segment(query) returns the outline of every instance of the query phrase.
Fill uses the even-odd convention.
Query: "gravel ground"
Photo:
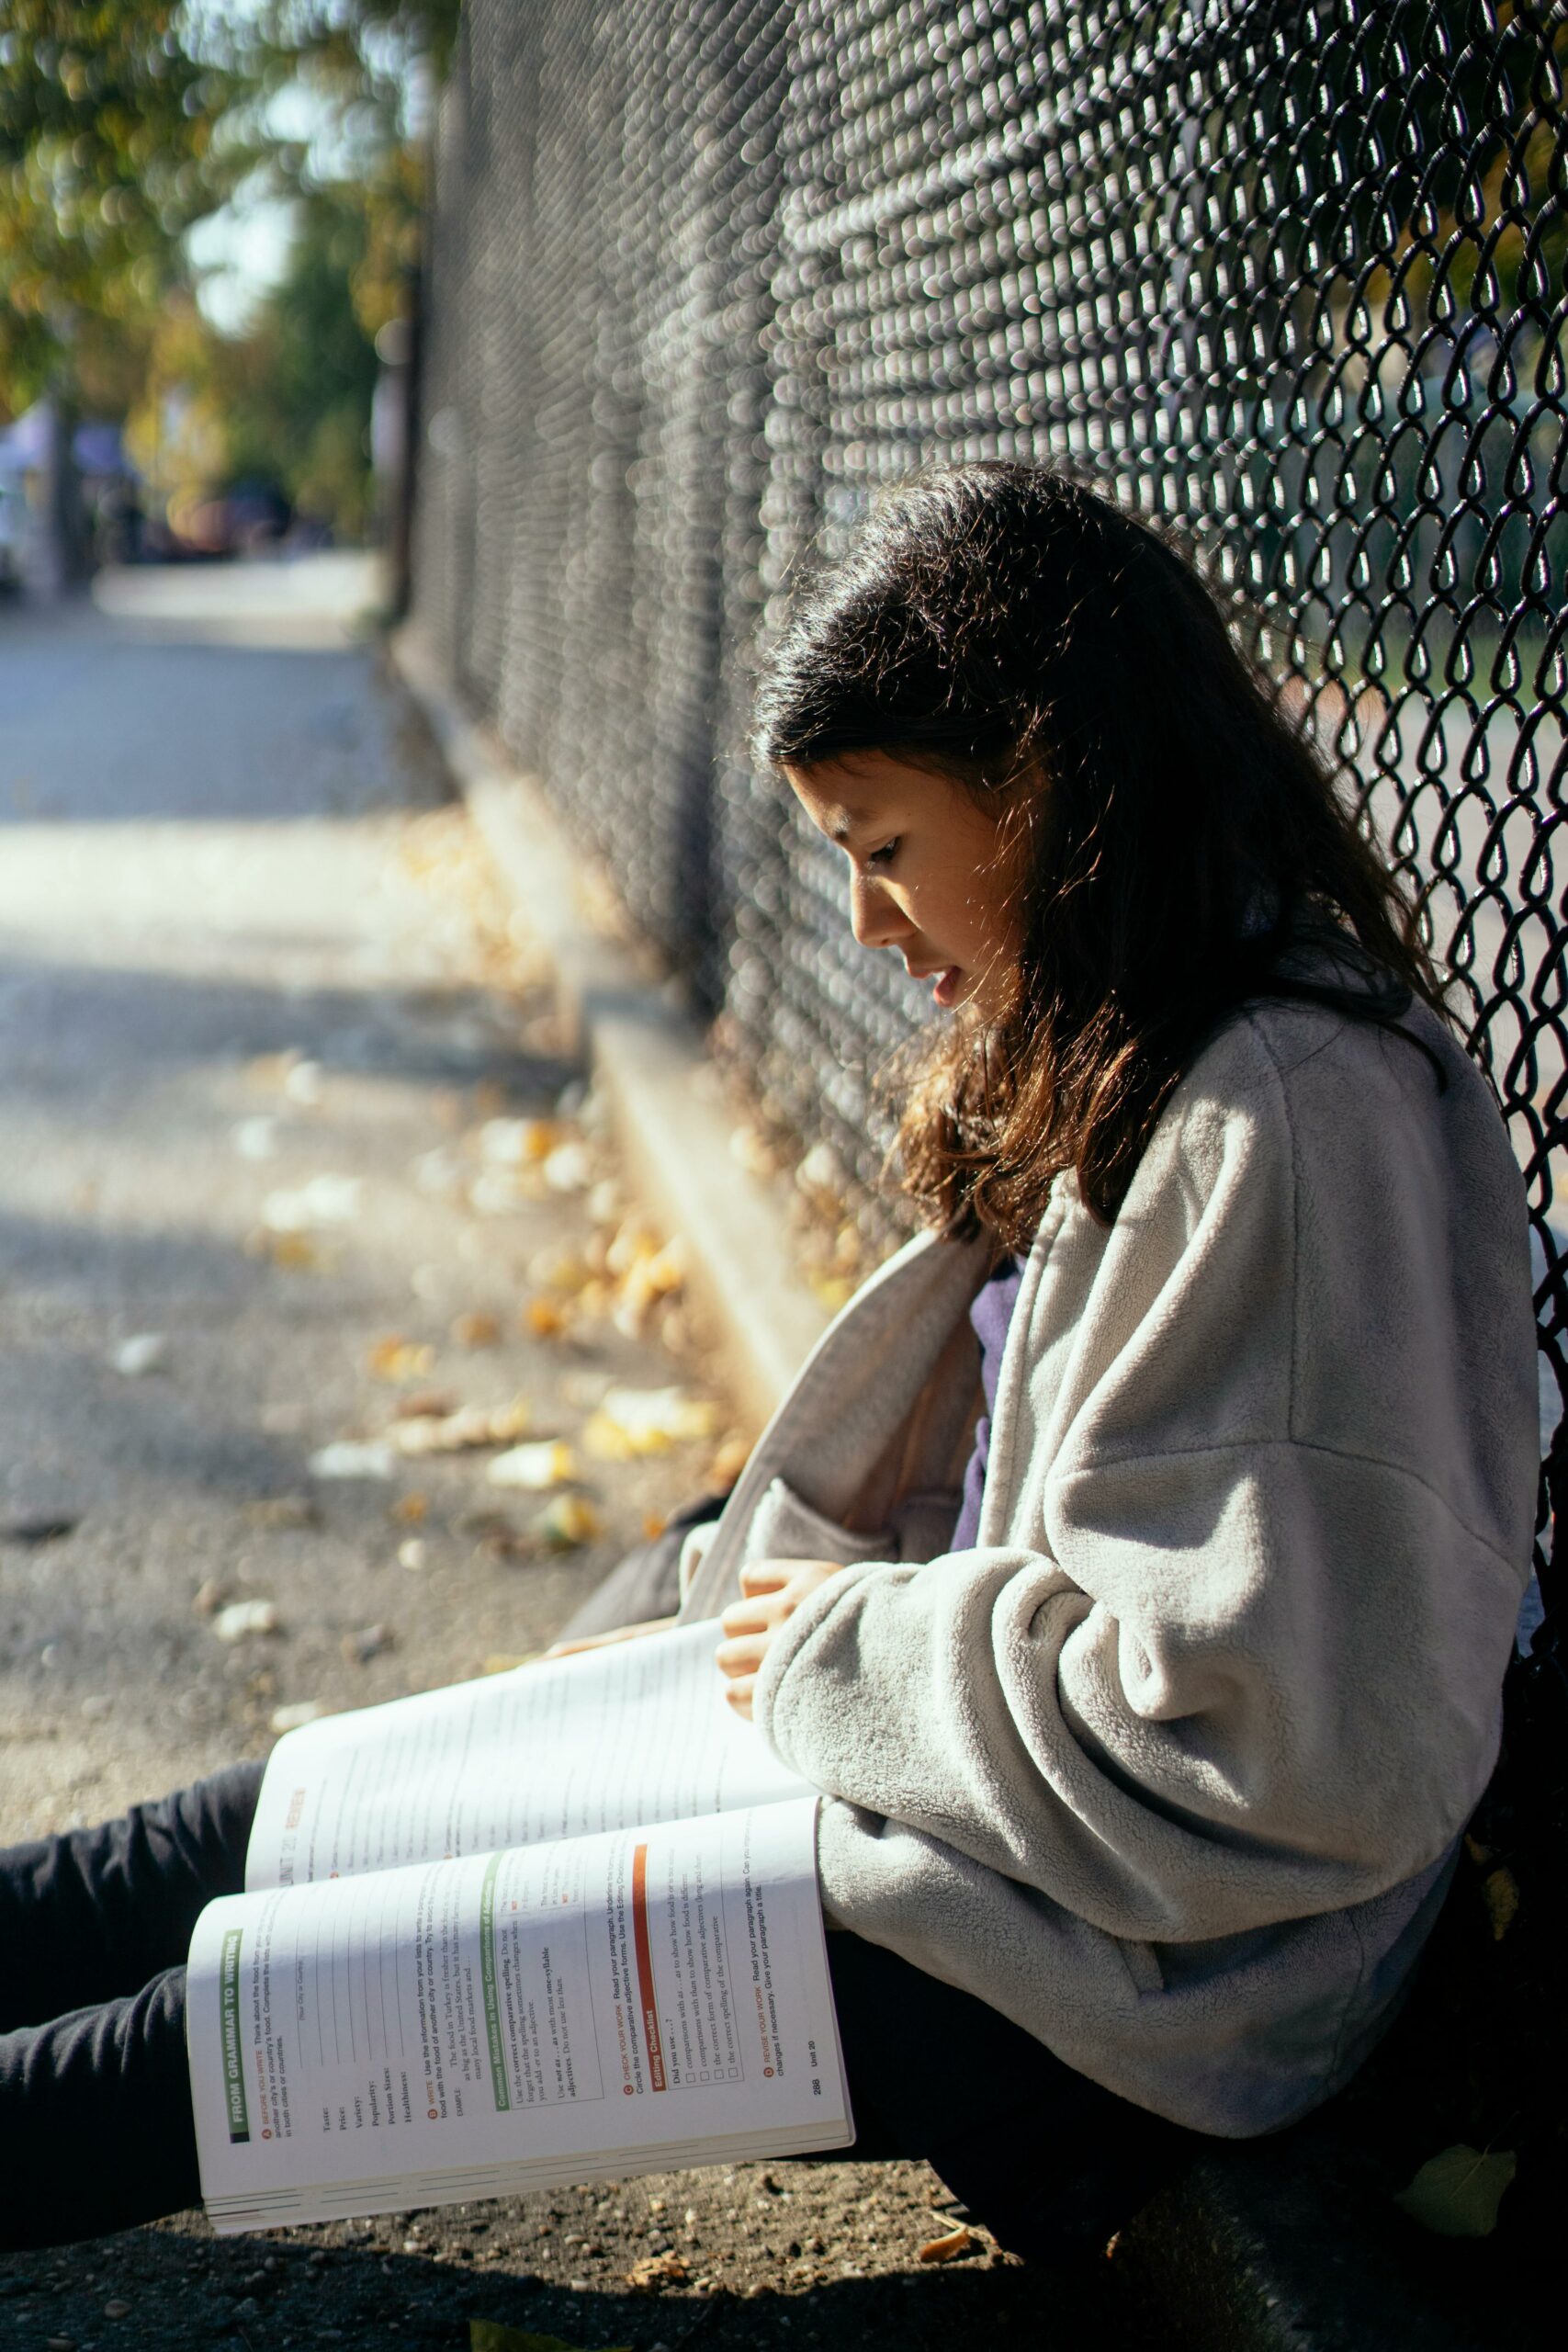
[[[367,568],[341,557],[290,566],[122,575],[59,617],[0,612],[0,1066],[7,1148],[0,1176],[0,1835],[10,1839],[96,1817],[271,1743],[279,1709],[353,1707],[468,1677],[537,1650],[612,1562],[743,1445],[716,1369],[629,1201],[576,1073],[558,1058],[537,962],[510,931],[463,819],[386,690],[354,616],[374,587]],[[694,2173],[221,2243],[194,2213],[102,2242],[0,2260],[0,2344],[39,2347],[466,2344],[483,2320],[583,2346],[987,2345],[1066,2315],[1066,2289],[1024,2273],[980,2234],[939,2267],[919,2252],[953,2225],[924,2167],[792,2165]],[[714,1403],[710,1436],[626,1464],[577,1457],[592,1540],[555,1552],[532,1524],[547,1500],[487,1485],[488,1450],[396,1461],[391,1477],[321,1477],[310,1457],[335,1442],[379,1440],[400,1408],[527,1402],[532,1433],[576,1442],[608,1382],[684,1388]],[[240,1601],[271,1604],[276,1629],[223,1639]]]

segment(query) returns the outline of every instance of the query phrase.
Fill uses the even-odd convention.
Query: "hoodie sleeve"
[[[784,1759],[835,1797],[934,1837],[1120,1938],[1179,1941],[1240,1931],[1355,1903],[1415,1874],[1450,1842],[1480,1795],[1496,1748],[1499,1688],[1528,1564],[1535,1470],[1533,1340],[1521,1186],[1495,1111],[1468,1063],[1441,1093],[1425,1059],[1399,1043],[1281,1017],[1269,1032],[1255,1019],[1172,1100],[1104,1250],[1066,1348],[1034,1345],[1053,1315],[1051,1259],[1020,1304],[1030,1321],[1005,1367],[991,1471],[1007,1491],[986,1522],[1009,1540],[913,1566],[863,1564],[824,1584],[772,1645],[758,1690],[757,1720]]]

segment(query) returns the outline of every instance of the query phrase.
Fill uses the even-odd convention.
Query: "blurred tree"
[[[460,0],[9,0],[0,18],[0,422],[49,390],[59,408],[132,420],[134,449],[186,497],[197,461],[231,480],[260,474],[318,518],[351,534],[364,527],[369,507],[368,428],[377,334],[412,309],[425,187],[423,121],[457,32]],[[218,334],[197,310],[185,232],[248,182],[251,193],[291,200],[297,238],[282,279],[235,345]],[[275,102],[302,86],[310,98],[303,112]]]
[[[371,317],[363,315],[362,285],[367,270],[375,223],[362,190],[349,186],[312,189],[300,198],[295,238],[283,280],[266,300],[251,332],[231,355],[224,408],[228,445],[226,472],[229,482],[261,479],[276,484],[293,506],[346,537],[361,535],[369,520],[370,476],[367,431],[378,368]]]
[[[220,155],[213,133],[240,94],[233,72],[189,54],[178,37],[182,8],[167,0],[7,0],[0,31],[0,403],[14,413],[49,387],[72,399],[79,379],[109,402],[120,404],[141,363],[159,301],[184,271],[180,240],[190,223],[220,202],[245,159],[238,143]]]

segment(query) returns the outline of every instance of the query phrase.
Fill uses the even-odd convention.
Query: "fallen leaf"
[[[558,1337],[568,1329],[569,1318],[563,1308],[553,1300],[540,1298],[530,1302],[524,1311],[523,1318],[525,1329],[532,1336],[539,1338]]]
[[[458,1409],[457,1398],[450,1392],[432,1389],[414,1392],[400,1399],[397,1408],[397,1419],[403,1420],[422,1418],[437,1419],[446,1418]]]
[[[423,1522],[428,1515],[429,1497],[422,1491],[414,1490],[400,1497],[391,1507],[389,1515],[394,1521],[404,1524],[418,1524]]]
[[[437,1418],[409,1418],[401,1414],[389,1430],[390,1443],[405,1457],[457,1452],[494,1444],[507,1444],[523,1435],[530,1425],[531,1412],[527,1398],[519,1396],[504,1406],[491,1408],[470,1406]]]
[[[642,1522],[642,1533],[645,1541],[655,1542],[663,1532],[668,1522],[665,1514],[654,1512],[645,1513]]]
[[[1483,1883],[1483,1891],[1495,1940],[1501,1940],[1512,1924],[1518,1911],[1520,1898],[1517,1884],[1512,1873],[1505,1865],[1492,1871]]]
[[[334,1262],[331,1253],[323,1250],[307,1233],[284,1233],[272,1238],[265,1246],[275,1265],[288,1271],[325,1271]]]
[[[487,1167],[514,1168],[530,1163],[543,1163],[567,1138],[565,1131],[557,1122],[534,1119],[496,1119],[488,1120],[479,1133],[479,1156]]]
[[[351,1665],[365,1665],[395,1646],[395,1635],[391,1627],[378,1623],[343,1635],[340,1645],[341,1653],[345,1663]]]
[[[460,1188],[465,1179],[466,1171],[462,1160],[448,1148],[436,1148],[419,1156],[411,1165],[411,1172],[417,1189],[428,1194],[438,1195],[453,1193]]]
[[[385,1441],[344,1441],[335,1442],[311,1454],[307,1464],[310,1475],[320,1479],[389,1479],[395,1473],[395,1456],[392,1445]]]
[[[158,1372],[164,1368],[169,1351],[166,1335],[156,1333],[141,1333],[128,1339],[114,1349],[109,1359],[112,1368],[123,1376],[132,1378]]]
[[[1413,2219],[1436,2233],[1456,2237],[1484,2237],[1495,2227],[1501,2199],[1517,2174],[1517,2159],[1513,2152],[1482,2152],[1460,2143],[1439,2153],[1422,2165],[1408,2187],[1394,2197],[1394,2203]]]
[[[553,1550],[570,1550],[593,1540],[604,1531],[601,1515],[581,1497],[569,1494],[558,1496],[532,1523],[532,1532]]]
[[[616,1223],[623,1206],[619,1189],[614,1178],[605,1177],[590,1190],[587,1204],[590,1215],[596,1224],[603,1226]]]
[[[416,1573],[423,1572],[428,1565],[428,1545],[423,1538],[415,1537],[407,1539],[399,1546],[397,1555],[399,1563],[406,1570]]]
[[[348,1225],[356,1221],[360,1214],[364,1189],[362,1178],[323,1172],[299,1188],[275,1191],[265,1196],[261,1210],[262,1223],[271,1233],[299,1234],[326,1225]]]
[[[571,1295],[581,1291],[592,1276],[594,1270],[583,1257],[569,1249],[555,1248],[538,1251],[527,1263],[528,1281],[536,1287],[558,1290]]]
[[[560,1440],[550,1440],[516,1446],[493,1459],[487,1467],[487,1480],[493,1486],[543,1492],[573,1477],[576,1465],[571,1448]]]
[[[222,1602],[227,1589],[218,1578],[209,1577],[199,1585],[191,1601],[194,1613],[207,1617],[213,1616]]]
[[[232,1602],[218,1610],[212,1620],[212,1630],[218,1638],[227,1643],[233,1643],[249,1636],[272,1634],[281,1631],[281,1621],[275,1604],[269,1600],[253,1599]]]
[[[469,1349],[482,1349],[498,1345],[502,1332],[499,1317],[487,1311],[472,1310],[458,1315],[450,1326],[451,1338],[456,1344]]]
[[[923,2245],[919,2251],[918,2259],[923,2263],[943,2263],[961,2258],[978,2249],[979,2241],[966,2226],[961,2225],[952,2231]]]
[[[283,1735],[321,1719],[330,1712],[321,1702],[311,1700],[284,1704],[275,1709],[270,1718],[270,1728],[275,1734]]]
[[[626,2275],[626,2283],[637,2291],[657,2291],[666,2285],[682,2281],[689,2276],[689,2265],[680,2254],[671,2250],[639,2257]]]
[[[593,1162],[588,1146],[581,1141],[573,1140],[558,1145],[543,1161],[542,1170],[546,1182],[552,1191],[564,1193],[586,1191],[593,1181]]]
[[[581,2348],[552,2335],[543,2335],[491,2320],[476,2318],[469,2321],[469,2352],[581,2352]],[[611,2352],[631,2352],[631,2346],[611,2347]]]
[[[671,1444],[712,1435],[716,1420],[716,1408],[708,1401],[693,1397],[678,1386],[647,1391],[615,1386],[606,1392],[603,1404],[584,1428],[581,1438],[586,1452],[601,1460],[620,1461],[667,1451]]]
[[[243,1506],[243,1517],[252,1525],[271,1530],[290,1530],[310,1528],[319,1524],[320,1514],[313,1501],[307,1496],[288,1495],[254,1499]]]
[[[399,1335],[388,1335],[375,1341],[367,1351],[367,1368],[375,1378],[395,1383],[427,1375],[434,1367],[436,1351],[430,1344],[412,1342]]]
[[[233,1148],[240,1157],[254,1161],[261,1161],[276,1157],[277,1149],[278,1122],[273,1117],[263,1115],[246,1119],[236,1125],[232,1132]]]
[[[254,1057],[246,1066],[244,1075],[247,1082],[260,1086],[282,1087],[292,1071],[303,1057],[298,1048],[292,1048]]]

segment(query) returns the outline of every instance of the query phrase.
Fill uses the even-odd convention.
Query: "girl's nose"
[[[911,926],[875,876],[854,872],[850,882],[850,910],[852,933],[857,943],[871,949],[889,946],[907,934]]]

